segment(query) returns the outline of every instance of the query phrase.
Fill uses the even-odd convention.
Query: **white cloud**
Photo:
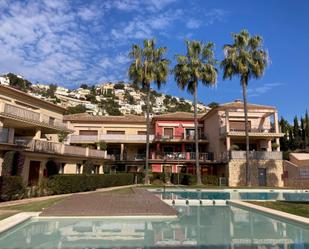
[[[284,84],[280,83],[281,82],[275,82],[273,83],[267,83],[263,84],[260,86],[254,88],[250,88],[247,90],[249,98],[250,97],[257,97],[270,91],[274,88],[278,87]]]
[[[191,19],[187,21],[186,26],[187,28],[191,29],[195,29],[200,27],[202,23],[202,22],[196,19]]]

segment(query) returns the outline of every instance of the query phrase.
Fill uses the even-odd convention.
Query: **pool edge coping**
[[[227,203],[233,206],[249,209],[257,211],[265,214],[266,213],[281,219],[286,219],[294,222],[303,224],[304,225],[309,225],[309,218],[304,217],[296,215],[281,211],[265,207],[256,205],[254,204],[238,200],[227,200]]]
[[[0,234],[30,219],[34,217],[38,217],[41,212],[22,212],[17,214],[16,214],[4,219],[0,221]]]

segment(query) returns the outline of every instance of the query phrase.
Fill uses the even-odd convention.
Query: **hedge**
[[[116,186],[129,185],[134,184],[134,174],[126,173],[121,174],[109,175],[85,175],[81,174],[81,175],[72,174],[56,175],[51,177],[48,182],[48,187],[53,194],[62,194],[78,192],[89,191],[95,190],[99,188],[111,187]]]
[[[25,187],[21,176],[1,176],[0,179],[0,200],[3,201],[7,201],[12,200],[21,199],[24,197],[25,193]]]
[[[175,173],[173,173],[171,177],[171,183],[175,184],[188,185],[195,185],[197,183],[197,179],[196,175],[191,174],[179,173],[181,174]]]
[[[211,185],[218,186],[219,184],[219,177],[215,175],[206,175],[202,177],[202,183],[206,185]]]

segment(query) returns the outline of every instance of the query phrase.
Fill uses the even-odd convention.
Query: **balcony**
[[[249,128],[249,136],[252,137],[281,137],[285,134],[281,133],[276,133],[275,129],[273,128],[260,128],[262,129],[256,128]],[[245,129],[237,128],[230,127],[229,131],[228,132],[226,126],[222,126],[221,128],[220,126],[219,132],[221,136],[225,136],[244,137],[245,135]]]
[[[249,159],[260,160],[282,160],[282,152],[272,151],[250,151],[249,154]],[[246,157],[246,151],[230,151],[229,156],[230,159],[245,159]]]
[[[34,123],[38,123],[44,126],[48,127],[64,129],[67,129],[67,125],[60,119],[55,118],[41,113],[29,110],[25,108],[6,103],[2,103],[3,105],[4,106],[0,106],[0,113],[5,116],[8,117],[13,118],[24,121]]]
[[[105,152],[103,151],[86,148],[75,146],[66,145],[61,143],[52,142],[41,140],[24,140],[24,146],[26,146],[29,151],[30,151],[55,154],[73,156],[78,156],[88,158],[86,157],[98,158],[103,159],[105,156]],[[21,145],[21,139],[17,139],[19,140],[14,143],[17,143]]]
[[[103,134],[100,136],[100,140],[111,143],[146,143],[146,135],[132,134],[127,134],[129,135],[123,134]],[[149,137],[149,141],[152,142],[154,138],[154,135],[150,135]]]
[[[156,141],[167,142],[181,142],[179,141],[186,142],[194,142],[195,138],[195,136],[193,135],[187,135],[183,133],[181,134],[176,134],[171,136],[169,135],[161,135],[159,134],[155,135],[155,139]],[[198,136],[199,141],[207,140],[207,136],[204,134],[202,134]]]
[[[160,153],[153,153],[152,155],[152,159],[156,160],[157,159],[162,160],[181,161],[185,161],[196,160],[196,153],[194,152],[166,152],[162,154]],[[203,152],[199,153],[199,160],[202,161],[213,161],[214,159],[214,154],[210,152]]]

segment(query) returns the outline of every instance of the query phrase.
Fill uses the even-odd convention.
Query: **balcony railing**
[[[275,129],[273,128],[249,128],[248,131],[252,133],[275,133]],[[229,132],[245,132],[245,129],[243,128],[236,128],[230,127]],[[227,131],[226,126],[222,126],[219,131],[220,135],[223,135],[227,133]]]
[[[195,136],[193,135],[187,135],[183,133],[182,134],[168,135],[163,135],[157,134],[155,137],[156,140],[159,141],[190,141],[195,139]],[[203,140],[207,139],[207,136],[203,134],[200,134],[198,137],[199,140]]]
[[[6,103],[4,103],[4,106],[3,113],[12,116],[27,120],[32,121],[43,123],[48,125],[62,128],[66,128],[68,126],[60,119],[59,119],[43,114],[34,111],[28,110],[24,108]]]
[[[52,142],[41,140],[32,140],[28,141],[24,140],[24,145],[31,151],[48,153],[66,155],[78,156],[89,157],[104,158],[106,152],[97,150],[86,148],[75,146],[66,145],[61,143]]]
[[[160,153],[156,153],[152,155],[153,159],[174,160],[182,160],[180,161],[187,160],[196,160],[196,153],[194,152],[166,152],[162,154]],[[199,153],[199,160],[204,161],[210,161],[214,160],[214,154],[209,152],[203,152]]]
[[[249,153],[249,157],[250,159],[263,160],[282,160],[282,152],[276,151],[250,151]],[[245,159],[246,157],[246,151],[230,151],[230,156],[229,154],[230,159]]]
[[[132,134],[127,134],[129,135],[123,134],[103,134],[100,136],[100,140],[109,141],[114,142],[112,141],[119,142],[123,141],[130,142],[146,142],[146,135]],[[150,135],[149,138],[150,142],[151,141],[154,139],[154,135]]]

